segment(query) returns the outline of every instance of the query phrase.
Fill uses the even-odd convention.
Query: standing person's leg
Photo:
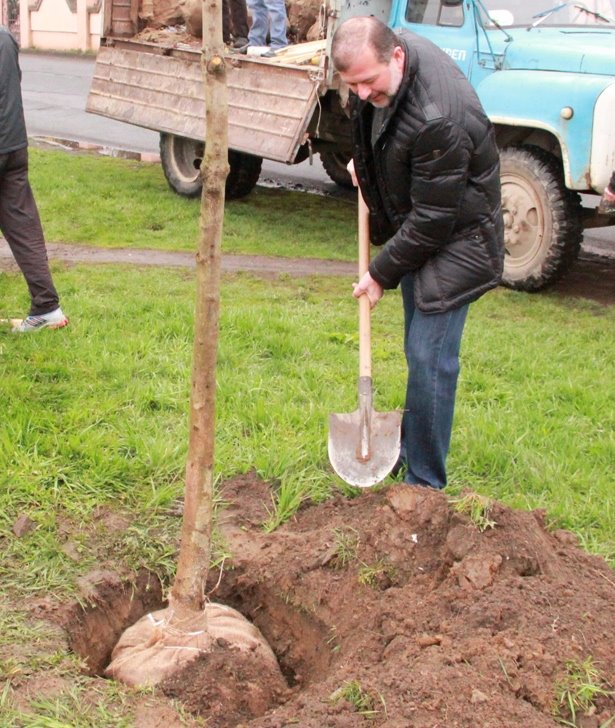
[[[405,481],[444,489],[447,481],[446,463],[451,437],[457,382],[459,371],[459,350],[468,309],[467,305],[442,314],[425,314],[416,308],[414,302],[414,275],[408,274],[402,280],[402,294],[404,306],[405,324],[404,346],[409,370],[405,410],[403,420],[404,441],[408,466]]]
[[[615,215],[615,171],[613,171],[609,184],[605,187],[598,209],[598,213],[604,214]]]
[[[232,34],[235,41],[247,41],[249,31],[249,27],[247,11],[246,0],[227,0],[230,9]]]
[[[265,0],[247,0],[252,16],[252,23],[248,34],[249,46],[266,46],[267,35],[269,28],[269,16]]]
[[[222,0],[222,29],[223,43],[230,46],[232,39],[232,35],[231,31],[232,23],[231,15],[232,11],[230,5],[230,0]]]
[[[288,46],[287,31],[287,19],[286,6],[284,0],[266,0],[267,5],[271,21],[270,32],[270,46],[273,51]]]
[[[26,280],[31,298],[30,315],[39,315],[51,312],[59,308],[59,298],[51,278],[43,233],[37,208],[28,179],[28,156],[27,147],[7,155],[0,170],[0,229],[7,241],[15,259]]]

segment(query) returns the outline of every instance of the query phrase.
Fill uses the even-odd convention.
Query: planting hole
[[[231,647],[223,640],[216,640],[212,652],[202,655],[186,667],[157,685],[162,693],[183,703],[187,709],[196,714],[211,716],[213,711],[222,710],[229,721],[233,715],[261,715],[285,699],[290,688],[302,688],[326,675],[331,662],[331,651],[327,644],[329,630],[311,615],[291,604],[277,590],[274,594],[266,585],[246,583],[246,573],[239,579],[234,571],[225,572],[214,601],[234,607],[259,629],[276,656],[281,671],[265,670],[253,657]],[[166,606],[160,581],[154,574],[143,572],[134,584],[124,583],[110,573],[98,574],[86,606],[77,608],[67,628],[70,648],[84,660],[86,673],[92,676],[104,676],[114,648],[123,632],[146,614],[160,610]]]

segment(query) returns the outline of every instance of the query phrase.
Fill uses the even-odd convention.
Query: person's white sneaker
[[[45,328],[55,329],[64,327],[68,325],[69,321],[62,311],[60,307],[53,311],[45,314],[35,315],[29,315],[11,330],[15,333],[24,333],[39,330]]]

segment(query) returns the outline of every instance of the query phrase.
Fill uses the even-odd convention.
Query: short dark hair
[[[345,71],[350,66],[352,61],[363,47],[368,46],[373,50],[378,61],[386,64],[391,60],[395,47],[400,45],[397,35],[385,24],[373,16],[357,16],[345,20],[336,31],[333,37],[331,49],[332,58],[335,68],[339,71]]]

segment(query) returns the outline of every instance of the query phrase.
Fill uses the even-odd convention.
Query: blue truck
[[[406,28],[431,39],[456,61],[472,83],[496,129],[501,159],[501,174],[506,242],[504,284],[514,289],[538,292],[564,275],[578,255],[584,228],[615,224],[615,219],[581,204],[581,194],[601,194],[615,169],[615,0],[590,0],[586,3],[527,0],[324,0],[321,14],[321,41],[294,46],[274,59],[228,54],[230,172],[226,192],[229,198],[245,196],[257,182],[263,157],[293,165],[318,152],[329,176],[341,185],[350,183],[345,166],[350,157],[349,123],[345,110],[348,94],[329,62],[330,39],[340,22],[353,15],[375,15],[397,30]],[[169,184],[179,195],[198,196],[201,187],[200,168],[206,134],[199,43],[143,35],[139,26],[139,0],[111,0],[106,4],[103,34],[87,110],[159,131],[162,167]]]

